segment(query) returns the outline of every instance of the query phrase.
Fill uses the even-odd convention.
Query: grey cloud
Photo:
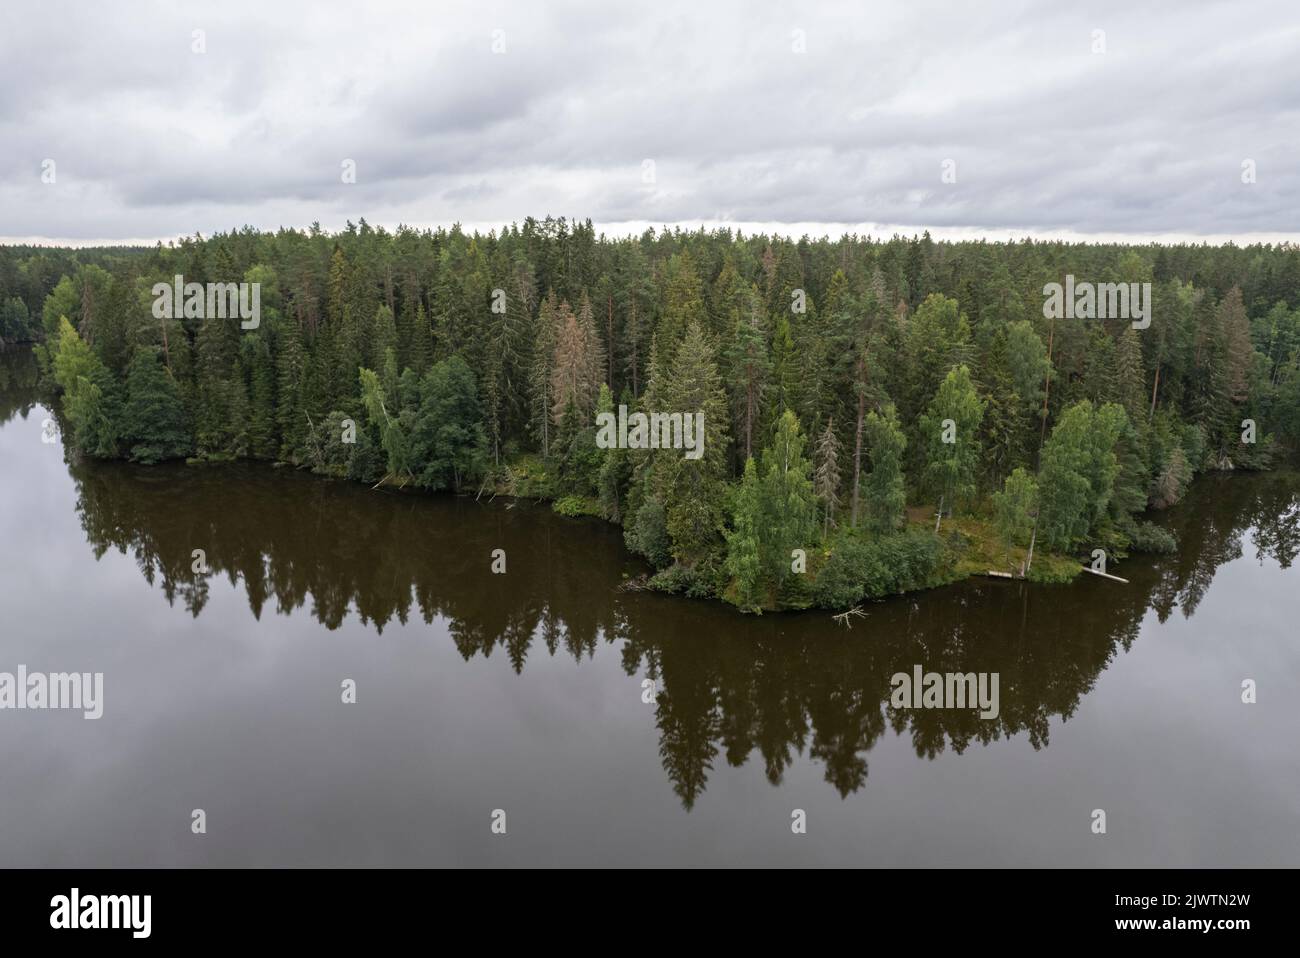
[[[667,0],[650,4],[366,4],[350,9],[297,2],[106,6],[71,2],[7,8],[0,16],[0,237],[47,237],[71,240],[168,237],[247,223],[264,228],[320,222],[332,228],[363,211],[372,224],[500,223],[548,213],[590,218],[603,225],[733,220],[773,224],[875,224],[1011,233],[1294,235],[1300,209],[1300,25],[1285,0],[1238,3],[1094,3],[1086,11],[1039,0],[993,6],[951,3],[704,3]],[[1244,187],[1239,166],[1247,157],[1258,163],[1258,183]],[[41,161],[58,162],[58,183],[40,183]],[[191,53],[191,30],[206,30],[207,53]],[[956,160],[957,183],[940,182],[940,163]],[[357,183],[341,183],[340,163],[356,160]],[[1090,52],[1093,29],[1106,30],[1106,53]],[[641,183],[643,159],[656,161],[656,183]],[[492,53],[493,30],[504,30],[506,53]],[[802,30],[807,52],[794,53],[795,30]]]

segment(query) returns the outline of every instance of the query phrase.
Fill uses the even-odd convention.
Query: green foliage
[[[733,308],[734,314],[732,341],[726,354],[727,381],[733,400],[735,430],[741,454],[746,457],[753,455],[761,425],[763,398],[768,388],[771,369],[766,344],[766,334],[757,291],[752,287],[742,291],[739,301]]]
[[[25,301],[18,297],[11,297],[6,300],[0,300],[0,343],[9,342],[30,342],[36,338],[38,331],[35,318],[31,316]]]
[[[753,457],[747,459],[741,484],[734,497],[733,508],[733,530],[727,533],[727,552],[725,570],[732,579],[731,597],[736,605],[746,611],[761,611],[764,601],[762,548],[762,529],[764,517],[764,498]]]
[[[574,403],[570,403],[557,432],[555,453],[558,459],[556,467],[561,490],[586,498],[599,498],[601,493],[602,471],[611,450],[600,449],[596,444],[597,426],[592,412],[584,413]],[[614,407],[611,393],[606,385],[600,384],[595,413],[613,413]]]
[[[187,456],[192,448],[184,407],[175,384],[162,364],[156,351],[148,347],[138,347],[130,364],[127,380],[127,399],[120,428],[121,442],[133,460],[148,464]]]
[[[1034,477],[1022,468],[1016,468],[1007,479],[1003,490],[993,495],[993,505],[995,524],[1004,547],[1004,552],[1008,554],[1013,546],[1026,546],[1033,530],[1034,519],[1038,509],[1038,484]]]
[[[372,435],[371,431],[363,428],[358,424],[355,443],[347,464],[346,478],[372,485],[381,480],[386,474],[386,462],[385,453],[380,444]]]
[[[686,595],[690,598],[710,598],[716,594],[711,575],[712,569],[708,563],[693,567],[675,563],[650,578],[649,586],[657,591]]]
[[[815,443],[813,483],[814,492],[822,504],[823,514],[823,535],[828,535],[831,527],[836,524],[836,513],[841,501],[839,491],[841,483],[840,462],[842,455],[842,444],[835,431],[832,416]]]
[[[633,521],[624,528],[625,542],[632,551],[643,556],[655,567],[665,566],[672,559],[671,546],[665,507],[656,499],[651,498],[644,501],[634,515]]]
[[[1174,553],[1177,549],[1177,538],[1169,531],[1163,527],[1150,522],[1136,523],[1133,533],[1130,547],[1133,551],[1151,553]]]
[[[377,375],[370,369],[359,370],[361,400],[372,428],[376,431],[387,474],[396,479],[410,477],[423,489],[457,491],[485,475],[488,457],[488,443],[474,375],[458,354],[432,365],[418,381],[414,376],[397,386],[402,408],[394,411]]]
[[[1117,550],[1168,545],[1136,517],[1179,501],[1202,468],[1264,468],[1286,446],[1300,449],[1300,267],[1294,250],[1278,246],[1166,247],[1049,243],[935,243],[930,237],[820,240],[660,231],[620,239],[599,238],[590,225],[547,218],[481,236],[452,229],[387,231],[352,223],[342,231],[243,231],[146,249],[0,248],[0,339],[44,337],[35,352],[47,385],[59,390],[70,444],[89,456],[155,458],[190,452],[206,458],[273,458],[356,479],[471,491],[485,479],[499,492],[555,499],[562,513],[599,513],[622,524],[628,546],[663,570],[661,582],[681,591],[720,592],[747,608],[795,607],[819,600],[814,587],[876,595],[892,588],[866,557],[851,577],[843,544],[904,539],[907,495],[966,510],[952,525],[963,533],[983,522],[959,563],[967,571],[1021,548],[1035,479],[1040,511],[1032,578],[1063,578],[1077,562],[1053,555],[1093,543]],[[1043,319],[1042,287],[1068,273],[1103,280],[1153,282],[1152,325]],[[705,452],[595,448],[593,412],[614,409],[614,396],[645,412],[705,414]],[[161,320],[150,312],[149,288],[180,273],[193,282],[259,282],[263,315],[259,329],[196,314]],[[790,549],[808,549],[808,574],[789,574]],[[355,443],[334,440],[348,418],[355,422]],[[1256,422],[1256,443],[1241,441],[1246,418]],[[807,312],[790,310],[794,289],[802,289]],[[984,501],[993,508],[990,523],[971,514]],[[944,419],[952,419],[955,443],[942,443]]]
[[[1053,555],[1036,551],[1033,562],[1025,576],[1031,582],[1042,584],[1063,584],[1071,582],[1079,576],[1081,567],[1076,559]]]
[[[969,324],[955,299],[938,293],[927,296],[910,321],[906,341],[907,360],[909,369],[905,414],[908,420],[916,422],[927,404],[937,393],[949,372],[961,365],[968,364],[972,355]],[[923,426],[921,435],[927,435]]]
[[[378,430],[381,447],[384,453],[387,473],[395,477],[409,476],[411,472],[411,462],[408,438],[398,410],[389,411],[387,397],[377,375],[371,370],[362,368],[359,372],[362,402],[372,427]]]
[[[1040,519],[1039,532],[1045,545],[1065,551],[1071,549],[1087,538],[1107,511],[1119,471],[1115,447],[1128,420],[1122,407],[1110,403],[1096,409],[1090,401],[1083,400],[1068,408],[1054,429],[1043,451],[1043,464],[1039,480]]]
[[[668,369],[662,374],[662,383],[651,384],[644,407],[666,413],[703,414],[704,429],[702,454],[697,458],[688,458],[684,450],[649,450],[649,482],[652,495],[664,505],[667,530],[672,542],[672,556],[687,566],[706,559],[721,549],[722,541],[725,485],[728,471],[729,423],[727,403],[712,350],[702,328],[692,321],[688,327]]]
[[[944,379],[921,421],[921,432],[926,441],[925,485],[951,508],[973,497],[980,460],[979,428],[984,415],[985,405],[976,392],[967,366],[963,365],[950,371]]]
[[[122,405],[121,389],[107,368],[74,330],[66,317],[60,317],[58,345],[53,357],[53,378],[63,393],[63,409],[73,427],[73,438],[78,448],[89,456],[112,457],[119,454],[119,436],[121,431]]]
[[[310,463],[314,472],[339,478],[346,478],[350,471],[356,439],[350,442],[347,438],[357,432],[357,424],[344,411],[334,410],[329,413],[312,433],[309,441]]]
[[[488,449],[474,375],[465,362],[456,354],[449,359],[435,363],[422,378],[420,385],[420,404],[409,432],[412,469],[418,486],[433,490],[449,489],[457,492],[466,484],[480,479],[486,468]]]
[[[1036,418],[1039,414],[1051,368],[1044,344],[1028,321],[1021,320],[1007,325],[1006,334],[1005,353],[1013,387],[1026,412]]]
[[[599,501],[591,498],[575,495],[567,495],[555,500],[552,505],[553,512],[569,517],[589,516],[604,517],[604,511]]]
[[[864,428],[871,469],[863,484],[868,527],[879,534],[893,533],[904,525],[906,501],[903,461],[907,440],[892,404],[886,404],[880,413],[872,412],[865,417]]]
[[[862,601],[936,585],[942,581],[946,550],[941,539],[928,530],[910,528],[899,534],[870,539],[845,534],[832,544],[830,556],[817,573],[813,589],[813,601],[821,608],[841,609],[855,605]]]
[[[761,516],[760,534],[762,565],[765,575],[779,587],[791,570],[791,551],[800,547],[806,551],[812,547],[816,515],[810,464],[803,454],[804,441],[797,417],[787,409],[780,418],[772,444],[762,453]]]

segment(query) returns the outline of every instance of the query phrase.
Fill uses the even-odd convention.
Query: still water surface
[[[378,491],[259,464],[148,467],[79,461],[43,438],[31,356],[14,350],[0,356],[0,670],[104,672],[104,718],[90,722],[73,712],[0,710],[0,866],[678,864],[1300,866],[1300,477],[1293,472],[1202,478],[1187,501],[1161,517],[1181,539],[1177,556],[1131,559],[1116,570],[1130,585],[1092,578],[1061,588],[982,580],[869,605],[868,616],[846,632],[823,613],[745,617],[721,605],[618,590],[623,578],[643,571],[611,525],[556,517],[546,507]],[[914,669],[1000,673],[1000,716],[988,722],[967,711],[890,709],[890,675]],[[491,575],[490,553],[505,548],[508,573]],[[1242,680],[1258,682],[1258,704],[1241,703]],[[194,808],[207,812],[207,835],[190,833]],[[806,811],[807,835],[791,833],[792,809]],[[204,549],[211,573],[193,574],[193,549]],[[507,835],[491,834],[493,809],[506,811]],[[1107,834],[1090,831],[1096,808],[1107,813]],[[356,681],[357,703],[341,702],[343,680]],[[643,680],[654,680],[657,698],[643,702]]]

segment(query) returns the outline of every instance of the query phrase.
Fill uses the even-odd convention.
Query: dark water
[[[642,571],[611,525],[558,518],[543,506],[395,494],[260,465],[140,467],[72,460],[59,443],[45,444],[28,355],[10,352],[0,358],[0,670],[104,672],[104,716],[95,722],[69,711],[0,711],[0,865],[684,864],[1300,866],[1300,570],[1300,478],[1293,473],[1206,478],[1165,519],[1182,541],[1176,557],[1134,559],[1114,568],[1130,585],[1091,578],[1063,588],[984,580],[875,604],[850,631],[820,613],[745,618],[720,605],[618,590],[622,578]],[[973,710],[891,710],[889,676],[924,669],[1000,673],[1000,716],[985,722]],[[490,573],[491,550],[506,549],[507,574]],[[211,574],[192,573],[192,550],[204,549]],[[1242,680],[1258,682],[1258,704],[1241,703]],[[207,812],[207,834],[191,834],[193,808]],[[506,811],[507,835],[490,832],[493,809]],[[805,810],[807,834],[791,833],[792,809]],[[1107,812],[1107,834],[1091,833],[1093,809]],[[356,681],[357,703],[341,702],[343,680]],[[643,702],[644,679],[654,679],[657,698]]]

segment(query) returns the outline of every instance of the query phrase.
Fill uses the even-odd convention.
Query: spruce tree
[[[814,492],[821,501],[823,510],[823,536],[829,536],[830,529],[835,523],[835,513],[840,504],[839,490],[841,483],[840,467],[841,443],[835,432],[833,418],[828,418],[826,426],[820,435],[814,447]]]
[[[723,526],[723,494],[729,451],[729,417],[726,397],[711,347],[700,324],[690,322],[666,372],[661,404],[646,404],[647,412],[703,414],[704,434],[695,439],[704,446],[700,458],[687,458],[683,449],[652,450],[653,489],[665,510],[667,531],[672,541],[672,557],[689,568],[706,559],[719,548]]]
[[[190,435],[183,405],[175,385],[163,366],[157,352],[149,347],[138,347],[130,366],[127,378],[127,399],[121,425],[122,442],[133,460],[148,464],[187,455],[191,449]]]

